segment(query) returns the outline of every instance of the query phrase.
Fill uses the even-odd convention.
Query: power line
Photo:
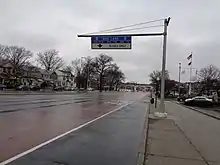
[[[154,26],[150,26],[138,28],[126,29],[118,30],[106,32],[107,33],[121,32],[128,31],[138,30],[150,28],[159,27],[164,26],[162,25],[156,25]]]
[[[158,20],[147,21],[149,22],[144,22],[136,24],[129,25],[116,28],[108,29],[95,32],[89,33],[84,34],[87,35],[99,33],[107,32],[115,30],[123,29],[131,27],[138,26],[145,24],[156,22],[164,20],[165,19],[156,19]]]

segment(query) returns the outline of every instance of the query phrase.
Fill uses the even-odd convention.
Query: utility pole
[[[180,88],[181,76],[181,63],[179,63],[179,84],[178,88],[179,98],[180,96]]]
[[[163,45],[163,50],[162,65],[162,69],[161,82],[161,86],[160,101],[160,106],[159,113],[163,113],[162,114],[158,114],[158,116],[162,116],[161,115],[165,117],[166,116],[165,111],[164,95],[165,91],[165,77],[166,61],[166,52],[167,36],[167,28],[169,24],[170,18],[169,16],[169,18],[164,20],[164,32],[163,36],[164,34]]]

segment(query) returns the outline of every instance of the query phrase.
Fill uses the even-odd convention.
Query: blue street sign
[[[121,35],[117,36],[109,35],[98,35],[96,36],[92,36],[91,39],[91,45],[92,49],[131,49],[131,47],[132,37],[130,36]]]

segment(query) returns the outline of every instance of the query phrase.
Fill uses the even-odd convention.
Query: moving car
[[[207,98],[207,97],[202,96],[198,96],[196,97],[190,98],[185,100],[184,103],[185,105],[198,106],[212,106],[213,104],[213,103],[212,99]]]
[[[7,86],[2,84],[0,84],[0,91],[6,90]]]
[[[65,87],[64,90],[67,91],[74,91],[75,90],[74,87]]]
[[[40,87],[36,85],[31,85],[30,88],[30,90],[35,91],[40,90]]]
[[[64,89],[64,88],[60,86],[56,86],[54,89],[54,91],[63,91]]]
[[[31,88],[25,85],[21,85],[17,87],[16,90],[27,91],[31,90],[29,89]]]

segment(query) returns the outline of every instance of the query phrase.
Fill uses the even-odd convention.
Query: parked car
[[[21,85],[17,87],[16,90],[27,91],[31,90],[29,89],[31,88],[25,85]]]
[[[81,91],[85,91],[85,88],[80,88],[77,90]]]
[[[60,86],[56,86],[55,88],[52,88],[56,91],[63,91],[64,89],[64,88]]]
[[[64,90],[67,91],[73,91],[75,89],[72,87],[65,87]]]
[[[94,91],[94,88],[90,88],[90,87],[86,90],[90,91]]]
[[[185,95],[182,95],[177,97],[177,101],[182,102],[183,102],[189,97]]]
[[[0,91],[6,90],[7,86],[2,84],[0,84]]]
[[[31,85],[30,88],[30,90],[35,91],[42,89],[37,85]]]
[[[198,106],[212,106],[213,104],[213,100],[206,97],[200,96],[195,96],[197,97],[190,98],[185,100],[184,103],[185,105]]]

